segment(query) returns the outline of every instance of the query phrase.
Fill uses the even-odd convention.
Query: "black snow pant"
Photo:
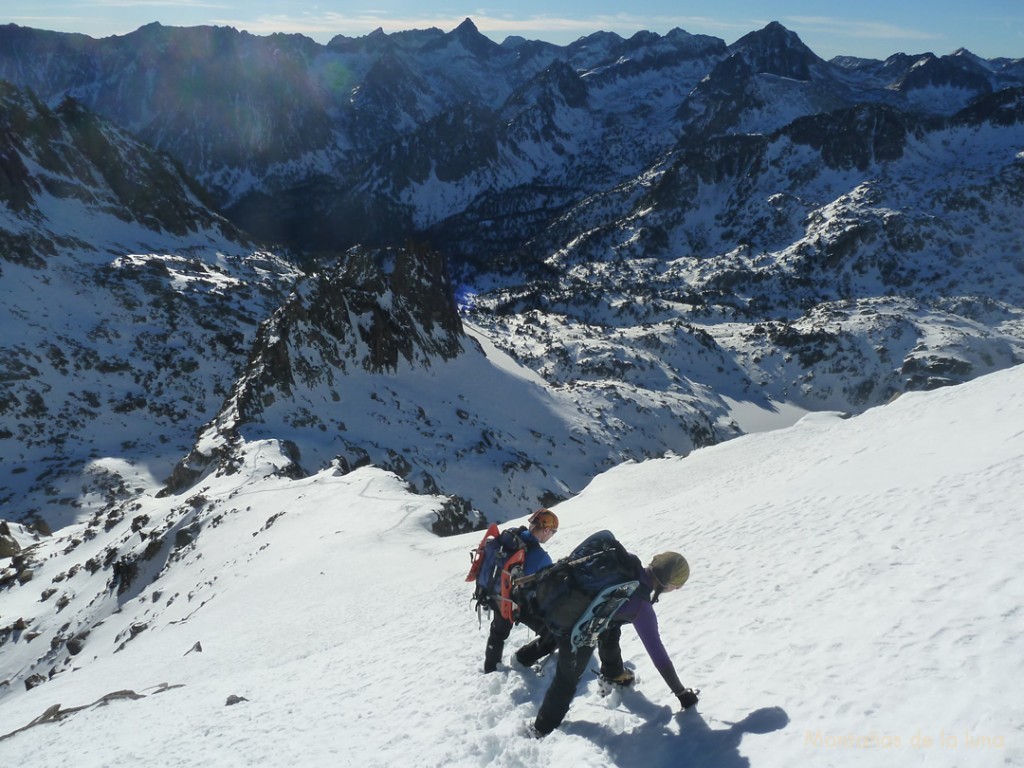
[[[554,678],[543,700],[534,724],[539,733],[545,735],[551,732],[561,724],[577,691],[578,685],[593,655],[594,646],[582,646],[574,650],[569,638],[563,638],[558,641],[558,660]],[[623,665],[619,643],[621,633],[619,627],[611,627],[598,637],[598,648],[601,665],[602,674],[617,675],[623,671]]]
[[[542,658],[554,652],[558,644],[557,638],[549,633],[544,627],[534,628],[538,633],[537,637],[529,643],[519,648],[515,654],[518,662],[524,666],[529,667],[536,663]]]
[[[539,635],[539,636],[516,652],[517,660],[525,666],[530,666],[543,657],[553,652],[557,644],[556,639],[550,635],[542,623],[523,613],[519,620]],[[505,643],[511,632],[513,623],[503,617],[497,607],[492,607],[492,619],[487,644],[485,650],[484,673],[494,672],[503,655]]]
[[[488,673],[496,671],[497,665],[502,657],[505,643],[511,631],[513,624],[502,616],[499,610],[493,610],[489,634],[485,651],[484,672]]]
[[[600,661],[600,672],[602,676],[613,678],[617,677],[625,671],[620,645],[621,631],[620,626],[612,626],[605,630],[598,638],[598,649]]]

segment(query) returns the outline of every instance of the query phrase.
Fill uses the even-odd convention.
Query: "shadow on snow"
[[[750,768],[750,761],[740,754],[739,748],[744,734],[767,734],[788,726],[789,718],[784,709],[777,707],[762,708],[750,713],[741,721],[729,724],[724,728],[712,728],[695,708],[685,712],[673,712],[672,707],[656,705],[640,695],[624,695],[621,700],[629,709],[643,718],[644,724],[628,733],[621,733],[602,725],[588,722],[567,720],[561,727],[564,732],[584,737],[603,747],[614,760],[614,765],[623,767],[635,765],[654,768]],[[678,732],[670,726],[673,720],[678,724]]]

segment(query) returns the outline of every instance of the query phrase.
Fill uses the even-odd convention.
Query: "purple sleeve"
[[[635,618],[632,623],[646,650],[655,667],[660,671],[667,667],[672,667],[672,663],[660,637],[658,622],[653,606],[648,602],[644,601],[639,607]]]

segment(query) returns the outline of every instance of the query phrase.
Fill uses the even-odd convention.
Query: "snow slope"
[[[602,698],[588,674],[562,728],[541,742],[523,738],[554,669],[480,674],[486,626],[479,628],[463,578],[477,534],[439,539],[427,530],[441,499],[409,495],[394,476],[369,467],[342,476],[330,470],[297,481],[273,475],[283,459],[273,442],[249,444],[246,465],[235,475],[213,479],[197,499],[139,497],[133,510],[143,532],[168,522],[192,538],[120,596],[104,570],[66,572],[70,561],[130,533],[128,519],[66,553],[72,529],[37,545],[33,580],[0,592],[0,627],[22,617],[28,626],[9,635],[0,659],[0,756],[1,765],[292,766],[744,766],[985,766],[1024,763],[1024,709],[1016,682],[1024,678],[1024,584],[1019,493],[1024,465],[1024,365],[953,387],[908,395],[849,420],[826,412],[809,415],[790,428],[746,436],[681,457],[623,465],[598,477],[578,496],[557,507],[562,527],[548,549],[557,558],[594,530],[609,528],[645,560],[663,549],[679,549],[692,562],[691,582],[658,604],[663,637],[684,682],[704,690],[697,710],[681,714],[630,628],[623,631],[623,656],[639,677],[636,689]],[[36,651],[26,637],[90,613],[103,622],[93,628],[70,669],[27,691],[21,682]],[[3,737],[48,712],[51,720]],[[507,651],[529,637],[517,627]],[[57,703],[65,710],[85,707],[52,722]],[[59,591],[40,603],[40,592],[52,584]]]

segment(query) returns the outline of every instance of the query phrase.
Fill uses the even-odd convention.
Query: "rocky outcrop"
[[[65,98],[55,110],[0,81],[0,130],[5,148],[0,155],[0,200],[21,216],[31,218],[45,225],[45,216],[36,205],[43,192],[59,200],[71,200],[109,212],[152,229],[178,235],[202,229],[221,229],[227,236],[238,237],[233,227],[206,207],[205,193],[166,156],[161,156],[88,110],[73,98]],[[30,173],[25,161],[38,169]],[[5,250],[0,258],[12,258]]]
[[[901,158],[909,140],[923,137],[929,126],[923,121],[897,109],[883,105],[865,105],[828,114],[805,117],[795,121],[783,131],[796,144],[804,144],[818,151],[827,167],[838,170],[857,169],[863,172],[873,165],[894,161]],[[939,124],[932,122],[931,129],[937,128]]]
[[[301,282],[284,304],[260,327],[246,366],[216,419],[204,429],[195,449],[175,468],[165,488],[169,494],[190,487],[197,477],[215,465],[230,473],[242,429],[266,422],[271,410],[287,409],[302,393],[322,387],[339,393],[350,373],[393,374],[406,367],[421,368],[456,357],[463,349],[462,327],[443,257],[424,248],[411,247],[402,249],[353,249],[331,266]],[[288,472],[301,477],[302,448],[294,444],[285,452],[294,462]],[[385,461],[405,476],[409,467]],[[321,419],[310,414],[309,426],[324,425]],[[352,448],[361,452],[357,442]]]

